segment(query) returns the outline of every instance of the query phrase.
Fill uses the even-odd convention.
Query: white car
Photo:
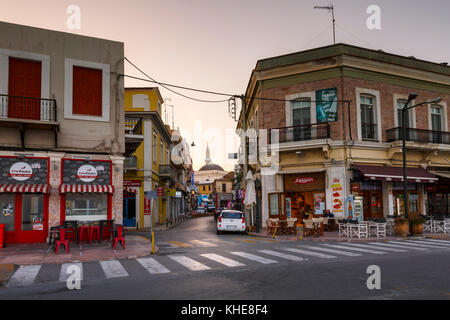
[[[217,235],[224,231],[241,232],[246,232],[245,225],[246,227],[244,214],[240,211],[234,210],[223,210],[219,216],[217,222]]]

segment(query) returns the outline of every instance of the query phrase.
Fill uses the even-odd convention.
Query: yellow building
[[[153,225],[164,224],[168,215],[170,196],[163,190],[168,190],[171,181],[175,180],[175,174],[170,162],[171,136],[161,117],[161,106],[163,102],[159,89],[150,87],[151,88],[125,88],[125,134],[126,144],[132,151],[134,146],[138,144],[137,150],[132,153],[126,154],[126,159],[124,165],[124,222],[124,226],[142,229],[150,227],[151,216],[153,218]]]

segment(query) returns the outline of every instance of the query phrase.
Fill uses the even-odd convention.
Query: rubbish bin
[[[0,248],[3,248],[4,246],[4,232],[5,226],[4,224],[0,224]]]

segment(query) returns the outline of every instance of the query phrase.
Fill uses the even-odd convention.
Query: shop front
[[[287,174],[283,176],[284,192],[278,193],[269,193],[269,218],[278,218],[282,219],[289,218],[296,218],[301,220],[310,214],[321,214],[324,212],[326,204],[325,193],[325,172],[314,172],[316,173],[294,174]]]
[[[112,184],[112,165],[111,161],[103,160],[62,159],[62,176],[60,188],[61,209],[60,216],[61,222],[67,221],[88,222],[111,220],[112,214],[112,195],[114,191]]]
[[[441,176],[436,184],[427,184],[425,190],[427,194],[427,214],[432,215],[446,215],[450,214],[450,178],[445,176]],[[445,174],[450,177],[449,173]]]
[[[49,159],[45,158],[1,156],[0,159],[0,224],[5,224],[5,243],[20,243],[45,242],[48,232],[49,183]]]
[[[140,200],[141,196],[142,182],[141,180],[134,179],[132,180],[123,180],[123,225],[126,227],[137,228],[139,223],[140,212],[140,208],[143,204]]]

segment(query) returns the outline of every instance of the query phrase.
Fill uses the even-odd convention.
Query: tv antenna
[[[334,44],[336,44],[335,33],[335,24],[334,9],[333,5],[328,5],[330,6],[314,6],[314,9],[325,9],[329,11],[331,11],[332,15],[333,29],[333,38]]]

